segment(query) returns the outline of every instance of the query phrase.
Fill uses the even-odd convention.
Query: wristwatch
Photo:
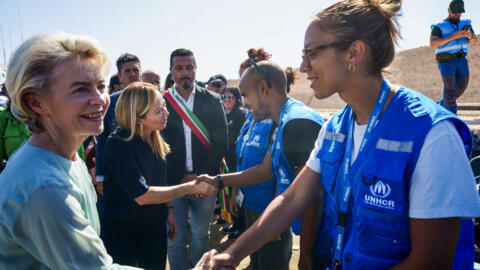
[[[224,186],[224,182],[222,177],[219,173],[216,177],[216,179],[218,183],[218,188],[219,190],[223,189]]]

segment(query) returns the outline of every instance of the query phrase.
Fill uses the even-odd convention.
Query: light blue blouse
[[[98,214],[96,208],[96,194],[84,162],[77,156],[76,162],[66,159],[52,152],[24,143],[10,159],[5,169],[0,176],[0,269],[137,269],[126,266],[113,265],[112,259],[107,253],[102,241],[99,237],[100,229]]]

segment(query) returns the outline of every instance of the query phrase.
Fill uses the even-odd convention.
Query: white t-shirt
[[[191,172],[193,171],[192,148],[192,142],[191,137],[192,133],[190,127],[182,120],[183,124],[185,140],[186,154],[186,171]],[[179,94],[177,90],[173,93],[182,100],[183,100],[187,107],[192,111],[193,111],[194,100],[195,96],[196,87],[194,87],[187,101]]]
[[[480,217],[480,197],[476,189],[474,177],[465,152],[463,143],[453,124],[449,121],[442,121],[433,127],[427,135],[419,156],[416,167],[412,175],[409,194],[409,217],[416,218],[472,217]],[[306,165],[315,172],[321,173],[320,161],[316,156],[321,148],[328,122],[322,128],[313,150]],[[355,122],[352,161],[357,157],[360,145],[366,129],[366,125],[358,125]]]

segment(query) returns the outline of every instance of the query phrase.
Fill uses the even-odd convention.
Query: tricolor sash
[[[206,149],[211,150],[210,136],[207,130],[202,123],[194,113],[187,106],[183,100],[178,97],[175,93],[175,89],[173,86],[171,89],[164,92],[164,96],[185,123],[186,123],[193,133],[199,140],[203,144]],[[221,192],[221,215],[223,219],[229,223],[232,223],[230,212],[229,202],[230,192],[228,187],[224,187]],[[228,173],[229,171],[224,158],[222,160],[221,167],[222,173]]]
[[[173,109],[177,112],[183,121],[184,121],[194,134],[204,146],[206,148],[210,151],[211,147],[210,136],[207,130],[202,123],[198,118],[193,112],[193,111],[188,108],[184,101],[179,98],[179,97],[175,95],[175,89],[173,86],[171,89],[164,92],[164,95],[168,102],[172,105]]]

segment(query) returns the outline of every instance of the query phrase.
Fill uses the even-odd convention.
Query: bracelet
[[[167,211],[169,209],[173,209],[173,206],[167,206]]]

